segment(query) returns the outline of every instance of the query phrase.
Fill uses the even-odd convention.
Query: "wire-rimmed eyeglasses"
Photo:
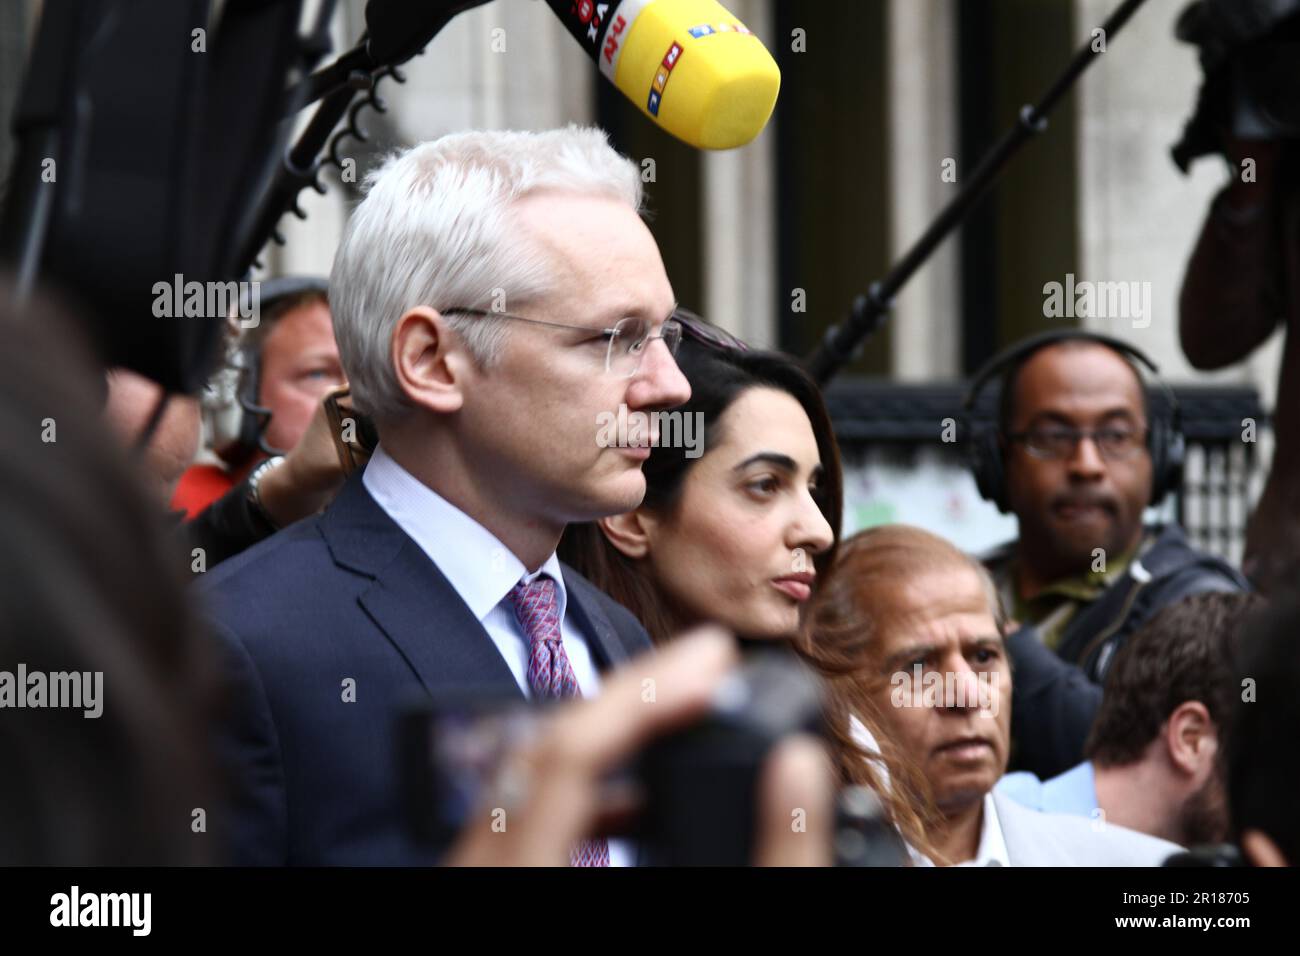
[[[461,314],[475,316],[504,318],[538,325],[585,332],[608,340],[605,368],[608,373],[624,378],[632,378],[639,371],[646,348],[653,340],[662,340],[671,355],[675,356],[680,345],[683,332],[682,325],[675,316],[664,321],[657,336],[651,334],[653,323],[643,318],[627,316],[608,328],[596,328],[524,317],[504,312],[465,308],[439,309],[442,314]]]

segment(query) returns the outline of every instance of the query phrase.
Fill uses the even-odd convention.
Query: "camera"
[[[826,740],[821,680],[788,649],[749,650],[737,670],[717,691],[707,714],[694,724],[655,740],[607,782],[611,793],[631,789],[638,797],[639,811],[626,831],[604,835],[628,838],[636,844],[639,864],[669,866],[748,865],[754,856],[758,780],[766,758],[781,740],[800,733]],[[510,793],[509,756],[540,734],[546,713],[559,702],[534,702],[466,691],[406,708],[401,719],[400,740],[409,825],[422,843],[448,847],[474,814],[482,813],[487,799]],[[848,788],[837,801],[834,844],[840,865],[902,865],[906,849],[873,793],[861,788]]]
[[[1300,0],[1196,0],[1181,13],[1174,33],[1180,40],[1197,46],[1204,78],[1194,112],[1187,122],[1180,142],[1172,148],[1175,162],[1185,173],[1198,156],[1224,151],[1223,134],[1245,140],[1277,140],[1300,139]]]

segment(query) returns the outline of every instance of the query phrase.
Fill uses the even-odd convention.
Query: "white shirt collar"
[[[1010,866],[1009,855],[991,791],[983,799],[981,833],[976,857],[972,860],[957,865],[974,867],[991,866]]]
[[[991,791],[983,797],[982,810],[981,833],[976,855],[974,859],[956,864],[963,867],[1001,866],[1010,866],[1009,855]],[[934,866],[933,860],[909,847],[914,866]]]
[[[372,455],[361,478],[367,490],[384,511],[408,534],[433,562],[481,623],[520,581],[530,582],[544,572],[556,581],[559,619],[564,620],[567,595],[558,557],[554,552],[535,572],[529,573],[521,561],[487,529],[413,476],[387,454],[381,444]]]
[[[849,721],[851,738],[862,750],[871,755],[881,755],[881,749],[875,737],[862,721],[856,715],[850,714]],[[872,763],[872,769],[876,774],[883,789],[889,790],[891,786],[889,771],[882,759]]]

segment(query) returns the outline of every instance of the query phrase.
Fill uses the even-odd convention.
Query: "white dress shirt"
[[[527,680],[528,639],[518,622],[508,595],[519,582],[529,583],[545,572],[555,581],[562,643],[584,698],[598,695],[601,681],[584,634],[567,612],[567,591],[558,558],[554,552],[539,568],[532,572],[487,529],[414,477],[383,451],[382,445],[376,448],[363,473],[362,483],[379,506],[423,550],[469,608],[498,649],[526,698],[533,696]],[[630,842],[609,840],[611,866],[632,866],[636,855]]]
[[[850,735],[854,743],[869,754],[876,755],[881,754],[881,750],[877,741],[872,733],[856,715],[850,714],[849,720],[850,726]],[[882,788],[888,791],[891,787],[891,782],[888,767],[881,761],[873,763],[873,769],[878,777]]]
[[[973,867],[994,866],[1010,866],[1008,851],[991,791],[983,799],[983,809],[980,840],[975,859],[956,865]]]
[[[991,791],[983,797],[982,810],[981,833],[975,858],[954,865],[964,867],[1011,866],[1008,850]],[[933,860],[918,853],[914,857],[915,866],[934,866]]]
[[[517,620],[508,595],[519,582],[530,582],[544,572],[555,580],[562,642],[584,697],[595,697],[601,685],[586,639],[567,610],[567,593],[558,558],[554,553],[537,569],[530,574],[521,561],[488,530],[414,477],[383,451],[382,445],[375,450],[363,474],[363,484],[380,507],[407,533],[435,564],[490,636],[526,697],[532,697],[527,679],[528,639]]]

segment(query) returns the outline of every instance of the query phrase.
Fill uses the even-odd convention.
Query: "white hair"
[[[331,313],[340,356],[358,409],[377,418],[401,416],[409,407],[399,386],[391,360],[391,341],[399,318],[419,305],[437,309],[476,308],[507,312],[549,293],[555,267],[542,251],[520,237],[510,205],[537,190],[554,190],[615,198],[642,212],[642,181],[635,163],[612,149],[603,130],[572,126],[544,132],[476,131],[457,133],[392,154],[365,179],[366,196],[353,211],[335,256],[329,282]],[[480,364],[490,365],[500,353],[506,319],[449,315],[447,320]]]

